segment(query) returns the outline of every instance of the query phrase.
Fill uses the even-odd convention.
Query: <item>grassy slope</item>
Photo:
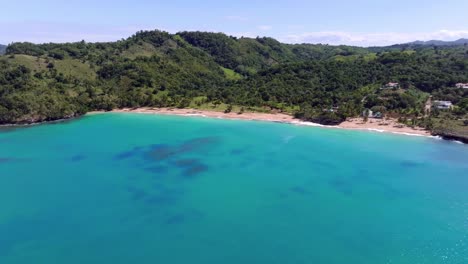
[[[49,58],[41,58],[28,55],[16,55],[12,56],[4,56],[0,57],[0,60],[6,60],[11,63],[17,65],[22,65],[32,70],[33,73],[46,71],[49,63],[53,64],[58,73],[61,73],[65,76],[73,76],[79,79],[88,80],[92,80],[96,78],[96,72],[91,68],[89,64],[82,62],[78,60],[68,58],[61,60],[56,60]]]
[[[435,134],[455,139],[462,140],[466,143],[468,143],[468,126],[464,125],[463,120],[459,119],[457,120],[447,113],[442,113],[438,118],[433,118],[434,126],[433,131]],[[465,120],[468,120],[468,115],[464,115]]]
[[[226,68],[221,66],[221,68],[223,71],[225,75],[225,77],[229,80],[237,81],[238,80],[242,79],[242,75],[239,75],[241,74],[235,72],[234,70]]]
[[[123,58],[135,59],[138,57],[150,57],[157,53],[157,49],[152,45],[149,43],[143,42],[139,45],[133,45],[128,48],[130,49],[125,50],[122,54]]]
[[[13,64],[18,65],[22,65],[32,70],[32,72],[37,72],[45,70],[47,68],[47,64],[45,59],[32,56],[28,55],[15,55],[13,56],[5,56],[0,59],[5,60]]]
[[[65,75],[65,76],[69,76],[73,75],[79,79],[88,80],[94,80],[96,77],[96,73],[91,67],[88,63],[84,63],[80,61],[72,59],[66,59],[62,60],[56,60],[54,63],[55,67],[59,73],[61,73]]]

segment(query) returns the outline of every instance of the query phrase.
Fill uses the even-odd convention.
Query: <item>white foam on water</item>
[[[188,117],[192,116],[207,117],[206,115],[202,114],[184,114],[181,116],[190,116]]]

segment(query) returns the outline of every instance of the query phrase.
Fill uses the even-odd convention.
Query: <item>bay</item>
[[[74,121],[0,131],[0,263],[303,263],[468,263],[468,149],[466,145],[430,138],[301,126],[264,122],[120,113],[106,113],[86,116]]]

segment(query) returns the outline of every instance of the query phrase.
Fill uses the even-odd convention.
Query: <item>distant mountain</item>
[[[417,41],[408,43],[406,44],[413,45],[432,46],[458,46],[467,44],[468,46],[468,39],[463,39],[463,38],[458,40],[452,41],[433,40],[425,41]]]
[[[6,49],[7,46],[3,45],[0,44],[0,55],[3,55],[5,53]]]

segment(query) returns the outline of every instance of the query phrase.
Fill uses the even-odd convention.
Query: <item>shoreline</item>
[[[128,108],[112,110],[107,112],[120,113],[131,113],[150,114],[165,115],[188,116],[195,116],[211,118],[254,121],[262,121],[284,123],[295,125],[322,127],[328,128],[366,131],[382,133],[387,133],[411,136],[415,136],[435,138],[439,138],[441,137],[434,136],[428,131],[422,128],[412,128],[399,123],[393,119],[376,119],[370,118],[367,122],[363,122],[363,118],[351,118],[336,126],[323,125],[311,122],[299,120],[290,115],[282,113],[267,113],[245,112],[241,114],[230,112],[232,113],[227,113],[216,111],[192,109],[164,108],[154,108],[145,107],[141,108],[131,109]],[[95,111],[85,114],[90,115],[102,113],[107,113],[104,111]]]
[[[71,117],[64,118],[53,120],[42,121],[38,121],[19,123],[14,123],[0,124],[0,129],[3,128],[15,128],[28,127],[41,125],[46,124],[57,124],[65,122],[72,121],[76,119],[78,119],[86,115],[87,113],[86,114],[73,116]]]

